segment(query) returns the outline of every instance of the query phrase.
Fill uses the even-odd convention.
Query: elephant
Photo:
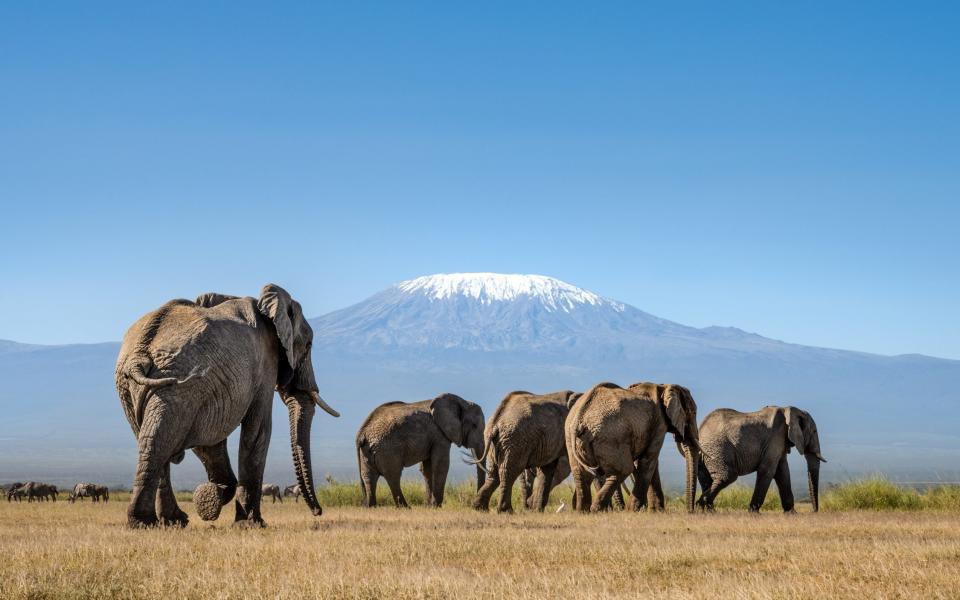
[[[386,479],[397,507],[408,507],[401,490],[400,481],[403,468],[420,463],[426,486],[427,505],[438,507],[442,505],[448,469],[451,444],[471,449],[475,458],[482,456],[484,443],[484,416],[481,407],[454,394],[444,393],[433,399],[414,403],[390,402],[375,408],[361,426],[356,437],[356,444],[363,506],[376,506],[376,489],[378,480],[381,475]],[[485,475],[482,465],[477,464],[478,489],[483,484]]]
[[[291,496],[294,497],[295,502],[298,502],[301,495],[301,490],[299,484],[295,484],[286,487],[283,491],[283,496],[287,497]]]
[[[814,513],[819,510],[819,479],[820,463],[828,462],[822,457],[816,424],[810,414],[795,407],[768,406],[756,412],[745,413],[730,409],[719,409],[710,413],[700,426],[700,442],[703,449],[703,458],[698,474],[702,493],[697,505],[710,511],[718,493],[740,476],[757,472],[756,482],[749,508],[750,512],[759,512],[772,480],[776,482],[784,512],[794,512],[794,499],[791,486],[789,468],[786,457],[793,446],[806,458],[809,493]]]
[[[21,488],[29,502],[38,501],[57,501],[59,491],[55,485],[37,482],[28,482]]]
[[[487,467],[487,478],[479,490],[473,504],[474,509],[485,511],[489,509],[490,498],[498,486],[500,494],[497,511],[512,513],[512,490],[514,482],[529,468],[537,469],[542,475],[543,484],[537,488],[531,502],[533,509],[542,512],[547,503],[559,462],[566,454],[563,425],[570,407],[581,395],[568,390],[541,395],[523,391],[511,392],[502,400],[487,424],[484,436],[484,451],[476,462]]]
[[[271,404],[276,390],[288,410],[294,469],[304,491],[306,504],[316,517],[323,513],[314,490],[310,451],[310,434],[315,405],[335,417],[340,416],[319,395],[311,357],[313,333],[299,305],[282,287],[270,283],[262,288],[259,298],[206,293],[194,300],[173,300],[140,318],[127,332],[122,343],[115,370],[115,384],[126,417],[138,441],[139,458],[127,514],[128,527],[147,527],[157,525],[186,526],[189,517],[178,507],[170,480],[170,463],[178,464],[191,448],[205,468],[209,483],[201,484],[194,493],[194,502],[202,519],[216,520],[222,507],[235,497],[235,525],[265,526],[260,510],[262,480],[271,430]],[[227,436],[239,426],[241,430],[239,448],[239,481],[231,468],[226,444]]]
[[[640,510],[648,506],[648,492],[658,472],[658,458],[666,433],[673,433],[679,451],[686,457],[686,506],[689,513],[694,511],[699,444],[695,401],[687,388],[673,384],[637,383],[625,389],[613,383],[601,383],[592,388],[577,400],[571,408],[565,423],[567,450],[575,487],[574,509],[583,512],[605,510],[610,506],[610,498],[628,476],[633,475],[631,509]],[[590,485],[594,478],[600,478],[602,485],[592,503]]]
[[[283,501],[280,488],[277,484],[264,484],[261,489],[261,497],[272,497],[272,503],[276,503],[278,501],[282,503]]]

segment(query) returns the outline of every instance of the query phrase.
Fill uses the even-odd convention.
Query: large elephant
[[[283,501],[281,491],[277,484],[264,484],[261,489],[261,493],[262,497],[268,497],[272,498],[272,503],[276,503],[278,501],[282,503]]]
[[[475,509],[483,511],[489,510],[489,501],[495,489],[499,488],[498,512],[512,512],[512,489],[514,483],[529,467],[541,471],[544,484],[538,487],[532,500],[533,507],[540,512],[546,506],[560,459],[566,455],[564,435],[564,422],[570,407],[580,395],[568,390],[542,395],[537,395],[522,391],[511,392],[503,399],[490,419],[485,429],[483,454],[477,459],[478,464],[487,464],[487,479],[478,492],[473,504]]]
[[[186,525],[189,517],[178,507],[170,481],[170,463],[180,463],[186,449],[192,449],[204,465],[210,483],[201,485],[194,494],[195,504],[202,519],[217,519],[221,508],[235,496],[235,523],[263,526],[260,508],[262,479],[271,431],[271,407],[275,389],[288,409],[295,474],[303,487],[307,505],[318,517],[323,512],[314,493],[310,455],[310,433],[315,404],[334,416],[339,416],[319,395],[311,359],[312,331],[298,303],[281,287],[268,283],[257,298],[207,293],[193,301],[175,299],[141,318],[126,333],[116,365],[116,385],[126,417],[138,439],[139,457],[127,518],[129,526]],[[230,465],[226,444],[227,436],[240,426],[239,483]]]
[[[602,383],[590,389],[571,408],[565,424],[567,450],[575,487],[574,508],[581,511],[609,508],[611,497],[629,475],[633,475],[631,508],[638,511],[648,505],[647,493],[658,471],[658,458],[666,433],[673,433],[679,449],[686,459],[686,506],[690,513],[694,508],[699,447],[695,402],[688,389],[672,384],[638,383],[625,389],[613,383]],[[591,501],[590,484],[595,477],[603,481],[596,497]]]
[[[406,507],[407,503],[401,490],[400,481],[403,468],[419,463],[425,480],[427,505],[442,506],[451,444],[470,449],[476,458],[483,454],[484,415],[480,406],[453,394],[443,394],[433,399],[414,403],[390,402],[377,407],[365,420],[355,437],[362,492],[363,506],[375,506],[377,481],[381,475],[386,479],[396,506]],[[483,485],[485,473],[479,464],[477,470],[478,488]]]
[[[826,461],[821,454],[819,438],[816,425],[809,413],[794,407],[768,406],[756,412],[744,413],[730,409],[718,409],[709,414],[700,427],[700,442],[703,449],[703,459],[698,475],[703,492],[697,504],[709,510],[719,492],[742,475],[757,472],[755,487],[749,508],[753,513],[760,510],[772,480],[776,482],[784,512],[793,512],[794,506],[787,455],[792,447],[796,447],[807,463],[809,493],[814,513],[819,510],[819,477],[820,463]]]

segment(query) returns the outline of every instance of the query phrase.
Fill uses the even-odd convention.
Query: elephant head
[[[484,425],[485,421],[482,409],[478,405],[452,394],[444,394],[432,400],[431,413],[435,422],[445,437],[457,446],[470,449],[476,460],[484,454]],[[485,472],[482,464],[477,463],[477,474],[478,490],[485,480]]]
[[[693,512],[696,489],[696,479],[700,455],[699,434],[697,424],[697,408],[690,392],[687,388],[677,385],[666,385],[663,389],[662,403],[667,419],[668,431],[674,435],[678,449],[685,458],[686,464],[685,500],[688,512]]]
[[[310,454],[310,436],[315,404],[336,418],[340,415],[320,397],[315,377],[311,354],[313,331],[303,314],[300,304],[291,298],[285,290],[273,284],[263,286],[258,302],[258,311],[273,323],[279,341],[277,389],[283,402],[288,409],[294,469],[306,503],[316,516],[323,512],[315,495]]]
[[[799,453],[805,457],[808,469],[808,488],[813,509],[816,513],[819,508],[819,471],[821,462],[827,462],[821,454],[818,434],[816,425],[809,413],[795,407],[785,407],[783,413],[787,427],[788,444],[796,447]]]

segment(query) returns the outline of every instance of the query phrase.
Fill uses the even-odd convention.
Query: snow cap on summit
[[[431,275],[401,282],[395,285],[400,291],[411,294],[421,293],[431,299],[440,300],[458,296],[462,296],[474,299],[484,304],[514,300],[522,296],[529,296],[540,301],[548,311],[561,310],[568,312],[580,305],[609,306],[618,311],[624,311],[624,305],[554,278],[537,275],[483,273],[453,273]]]

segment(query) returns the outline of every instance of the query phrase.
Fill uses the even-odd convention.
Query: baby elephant
[[[718,493],[740,476],[757,472],[756,484],[750,505],[750,512],[758,512],[763,503],[772,480],[776,481],[784,512],[794,512],[794,503],[786,454],[794,447],[807,459],[809,492],[814,512],[819,509],[819,464],[826,461],[821,454],[816,424],[809,413],[794,407],[768,406],[756,412],[744,413],[730,409],[718,409],[709,414],[700,427],[700,442],[703,452],[698,478],[703,491],[698,503],[700,507],[710,510]]]
[[[476,458],[484,452],[484,417],[481,407],[454,394],[443,394],[433,399],[415,403],[391,402],[377,407],[367,418],[358,432],[356,440],[363,506],[376,506],[376,488],[380,475],[386,479],[397,507],[408,507],[400,486],[402,468],[420,463],[426,486],[426,499],[428,506],[442,506],[448,469],[451,443],[471,450]],[[484,471],[477,465],[478,486],[484,483]]]

